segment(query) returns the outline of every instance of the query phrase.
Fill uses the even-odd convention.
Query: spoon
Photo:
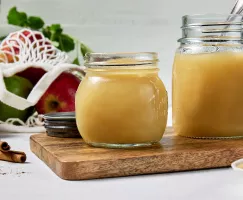
[[[233,8],[230,13],[230,14],[234,16],[229,16],[226,21],[226,22],[230,22],[236,18],[237,17],[233,15],[236,14],[241,14],[243,10],[243,0],[237,0],[235,3],[234,7]],[[227,28],[229,28],[230,24],[229,24],[227,25],[226,25],[225,29],[224,27],[225,32],[227,32]],[[227,33],[222,33],[221,36],[225,36],[225,34]]]
[[[231,14],[241,14],[243,10],[243,0],[237,0],[231,12]]]
[[[243,0],[237,0],[233,8],[234,9],[232,9],[230,14],[241,14],[243,10]],[[227,18],[227,21],[231,22],[230,21],[235,19],[235,16],[230,16]]]

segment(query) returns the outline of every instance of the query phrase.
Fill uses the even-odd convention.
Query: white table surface
[[[27,152],[27,163],[23,164],[18,164],[0,161],[0,199],[13,200],[17,200],[21,199],[28,200],[52,200],[73,199],[76,197],[83,200],[97,199],[114,200],[125,200],[130,199],[134,200],[153,199],[176,200],[182,199],[189,200],[243,200],[243,173],[234,171],[230,168],[206,170],[195,171],[191,172],[171,173],[163,174],[138,176],[84,181],[66,181],[59,178],[40,160],[30,151],[29,144],[29,138],[31,134],[26,134],[20,133],[16,134],[10,133],[8,134],[0,133],[0,138],[10,144],[13,149]]]

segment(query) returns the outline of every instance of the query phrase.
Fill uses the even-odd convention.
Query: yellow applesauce
[[[147,146],[160,141],[164,133],[167,121],[167,93],[163,84],[158,75],[158,68],[155,66],[151,68],[145,65],[137,67],[129,66],[122,66],[102,67],[93,69],[87,68],[87,73],[80,85],[76,94],[76,118],[79,131],[85,142],[94,146],[114,147],[123,148],[134,146]],[[122,59],[115,63],[127,63]]]
[[[176,54],[173,69],[173,126],[177,134],[190,137],[228,137],[243,136],[243,53],[231,52],[216,52],[214,53],[188,54]]]

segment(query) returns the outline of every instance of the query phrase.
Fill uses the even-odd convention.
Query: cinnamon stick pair
[[[26,160],[26,154],[24,152],[18,151],[14,151],[10,150],[10,147],[7,142],[1,141],[0,142],[0,160],[9,161],[9,162],[24,163]]]

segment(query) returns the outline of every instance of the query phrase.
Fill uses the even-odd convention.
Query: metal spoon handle
[[[237,0],[231,12],[231,14],[241,14],[243,10],[243,0]]]
[[[236,0],[236,2],[233,8],[234,9],[232,9],[230,14],[241,14],[243,10],[243,0]],[[234,16],[229,16],[226,21],[226,22],[230,22],[232,21],[237,17],[233,15]],[[227,26],[223,29],[227,32],[226,30],[228,29],[230,25],[225,25]],[[221,36],[225,36],[225,33],[222,33]]]
[[[241,14],[243,10],[243,0],[237,0],[233,8],[234,9],[232,9],[230,14]],[[230,21],[235,19],[235,16],[229,16],[227,19],[228,22],[230,22]]]

